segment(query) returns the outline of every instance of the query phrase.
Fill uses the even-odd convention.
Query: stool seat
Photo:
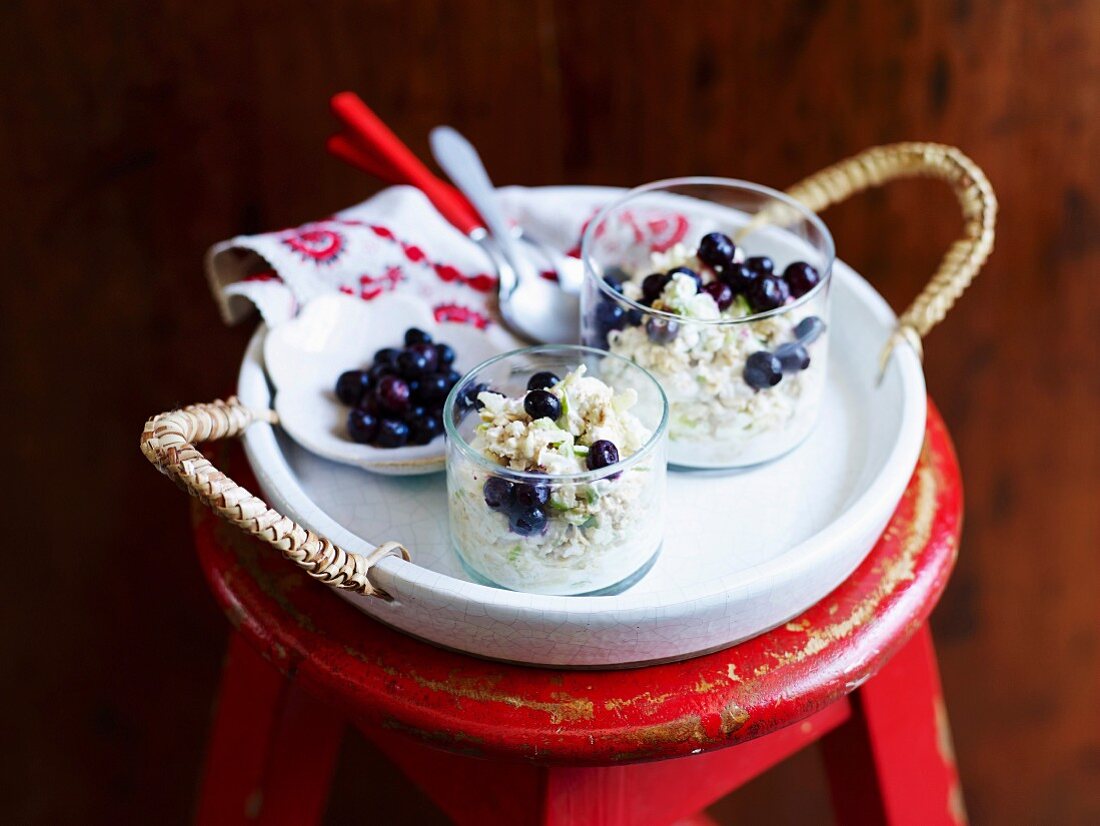
[[[681,662],[614,671],[570,671],[490,662],[435,647],[386,627],[359,612],[283,560],[276,551],[229,526],[196,504],[193,515],[198,555],[213,592],[245,641],[304,691],[367,726],[404,734],[431,746],[466,755],[533,762],[545,766],[613,765],[706,752],[755,739],[819,714],[870,678],[920,629],[943,590],[957,554],[962,492],[957,461],[942,419],[930,403],[926,438],[915,473],[881,540],[853,574],[821,602],[779,628],[735,646]],[[241,450],[234,446],[229,457],[232,475],[252,484]]]

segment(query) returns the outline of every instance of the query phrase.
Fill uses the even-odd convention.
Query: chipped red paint
[[[545,765],[610,765],[710,751],[761,737],[824,710],[878,671],[924,622],[943,590],[956,556],[962,500],[957,463],[941,418],[930,405],[926,440],[918,468],[882,539],[854,574],[821,602],[785,626],[729,649],[678,663],[621,671],[567,671],[499,664],[435,648],[376,623],[292,567],[275,552],[198,508],[194,513],[199,557],[215,594],[245,640],[316,699],[372,726],[400,732],[421,742],[458,753],[516,758]],[[249,479],[240,450],[229,452],[233,475]]]

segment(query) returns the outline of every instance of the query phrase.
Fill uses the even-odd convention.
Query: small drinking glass
[[[476,366],[453,388],[445,404],[443,416],[447,437],[447,475],[451,537],[461,562],[477,581],[509,589],[539,594],[568,595],[618,593],[638,581],[655,562],[664,534],[668,404],[660,385],[646,371],[624,359],[591,348],[567,345],[544,345],[506,353]],[[546,371],[562,378],[580,366],[619,393],[633,391],[637,401],[628,409],[650,434],[637,451],[606,467],[567,474],[542,473],[510,469],[471,446],[481,420],[476,401],[479,390],[489,390],[510,398],[524,398],[531,375]],[[508,494],[507,506],[501,504],[500,490]],[[576,446],[578,457],[589,448]]]
[[[791,450],[807,437],[816,422],[825,387],[828,344],[829,294],[834,255],[833,239],[823,222],[805,206],[778,191],[746,182],[715,178],[682,178],[643,185],[602,209],[589,223],[581,245],[586,277],[582,294],[582,341],[641,365],[656,377],[668,396],[670,408],[670,464],[687,468],[738,468],[772,460]],[[686,266],[697,282],[678,279],[679,291],[671,300],[683,301],[681,312],[653,308],[653,288],[641,288],[646,274],[664,275]],[[696,253],[702,237],[720,232],[736,243],[737,257],[726,264],[711,264],[721,255]],[[702,294],[713,280],[730,286],[730,294],[712,293],[713,302]],[[748,276],[762,277],[770,263],[769,293]]]

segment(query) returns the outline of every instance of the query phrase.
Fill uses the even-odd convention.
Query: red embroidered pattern
[[[618,219],[627,226],[632,228],[636,243],[649,245],[652,251],[664,252],[684,239],[689,225],[688,219],[683,214],[651,214],[641,222],[630,210],[625,210],[618,214]],[[583,224],[580,233],[582,239],[589,225],[599,210],[595,210]],[[581,257],[581,240],[566,254],[575,257]],[[596,238],[602,237],[605,233],[605,228],[602,223],[595,233]]]
[[[471,324],[478,329],[486,329],[490,323],[489,317],[468,307],[453,303],[439,304],[432,311],[437,322],[454,322]]]
[[[393,291],[404,278],[401,268],[397,266],[390,266],[383,275],[375,277],[365,274],[359,276],[360,289],[359,296],[364,300],[371,300],[384,292]],[[348,293],[354,294],[349,288]]]
[[[334,262],[345,248],[346,244],[344,237],[335,231],[316,225],[310,225],[309,227],[290,231],[280,239],[285,244],[297,253],[303,260],[321,264],[330,264]]]

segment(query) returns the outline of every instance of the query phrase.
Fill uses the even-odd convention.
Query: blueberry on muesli
[[[704,290],[715,302],[720,311],[725,310],[732,304],[734,297],[733,291],[728,284],[717,280],[709,283],[705,286]]]
[[[758,274],[743,263],[735,263],[724,269],[719,278],[732,289],[735,295],[745,294],[751,287],[758,277]]]
[[[661,294],[670,279],[671,275],[659,273],[656,273],[646,276],[641,285],[642,301],[647,304],[652,304]]]
[[[552,372],[546,371],[541,371],[533,374],[528,381],[527,386],[527,390],[547,389],[552,387],[560,382],[560,378]]]
[[[764,351],[759,351],[749,356],[746,362],[743,375],[746,383],[755,390],[763,390],[774,386],[779,383],[782,378],[782,366],[779,360],[774,354]]]
[[[775,355],[779,361],[784,372],[795,372],[807,369],[810,363],[810,357],[805,347],[799,342],[787,342],[776,348]]]
[[[697,250],[697,257],[704,263],[716,268],[723,268],[731,265],[734,261],[737,253],[737,249],[733,241],[726,235],[720,232],[712,232],[702,237]]]
[[[465,461],[460,450],[448,469],[453,537],[468,565],[494,582],[523,590],[578,593],[597,576],[602,559],[621,567],[624,554],[634,569],[652,554],[660,539],[651,528],[661,509],[657,503],[663,467],[643,458],[624,471],[596,472],[640,451],[653,435],[631,410],[639,398],[636,390],[617,391],[579,366],[568,373],[541,371],[520,380],[517,394],[486,396],[467,446],[484,461]],[[499,471],[485,471],[485,462],[499,466]]]
[[[649,340],[657,344],[667,344],[676,339],[680,327],[679,323],[673,320],[654,317],[650,317],[646,322],[646,333]]]
[[[544,418],[556,421],[562,414],[562,405],[557,396],[545,389],[537,389],[527,392],[524,401],[524,409],[532,419],[539,419]]]
[[[820,281],[820,276],[816,268],[805,262],[799,261],[788,265],[783,274],[783,279],[787,284],[793,297],[798,298],[812,290]]]
[[[775,264],[773,259],[767,256],[755,256],[746,259],[745,264],[752,271],[762,276],[773,275],[775,268]]]
[[[494,511],[509,510],[514,502],[514,483],[501,477],[491,476],[485,482],[483,488],[483,497],[487,506]]]
[[[672,278],[678,275],[685,276],[691,279],[695,283],[696,291],[702,290],[703,285],[703,281],[701,276],[694,270],[685,266],[680,266],[668,271],[667,275]]]
[[[792,331],[796,339],[804,345],[808,345],[814,342],[825,330],[825,324],[818,316],[808,316],[799,322]]]
[[[755,280],[748,292],[748,300],[754,312],[764,312],[776,309],[784,305],[790,296],[789,289],[784,281],[774,276],[761,276]]]

